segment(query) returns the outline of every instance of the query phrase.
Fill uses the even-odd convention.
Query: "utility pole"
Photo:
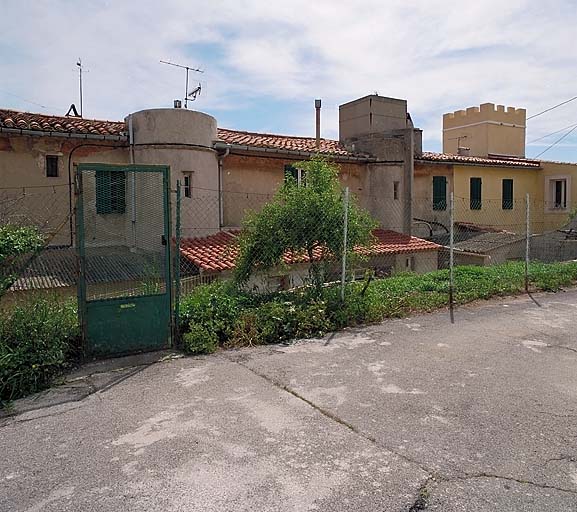
[[[185,104],[185,108],[188,108],[188,99],[191,98],[191,101],[194,101],[201,90],[201,85],[200,85],[192,91],[190,93],[188,89],[189,85],[189,71],[200,73],[204,73],[204,71],[200,69],[174,63],[168,61],[160,60],[160,62],[165,64],[181,68],[186,70],[185,95],[184,100]]]
[[[82,73],[83,69],[82,65],[81,58],[79,58],[77,63],[75,64],[78,66],[79,70],[79,82],[80,104],[80,116],[82,119],[83,115],[83,94],[82,77]]]

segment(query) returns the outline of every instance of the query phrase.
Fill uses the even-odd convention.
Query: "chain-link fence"
[[[76,294],[77,272],[76,256],[73,246],[73,193],[67,183],[60,185],[0,188],[0,227],[3,231],[6,254],[2,254],[2,292],[6,292],[5,297],[14,298],[40,291],[60,292],[71,296]]]
[[[276,233],[276,242],[289,231],[304,243],[322,235],[324,242],[307,249],[283,252],[275,265],[265,265],[275,258],[273,242],[255,246],[252,255],[257,269],[244,285],[253,291],[272,292],[304,286],[311,283],[311,268],[321,276],[323,282],[337,285],[355,280],[384,278],[403,272],[421,273],[470,265],[485,266],[515,261],[523,263],[567,261],[577,259],[577,225],[572,214],[572,205],[562,201],[547,202],[533,197],[509,199],[441,198],[413,196],[410,202],[404,201],[400,190],[394,189],[381,196],[350,188],[348,201],[343,188],[338,213],[296,207],[286,225]],[[259,212],[274,201],[275,194],[255,193],[247,187],[223,191],[179,185],[180,192],[172,194],[172,219],[175,229],[174,262],[175,290],[177,298],[187,295],[197,286],[232,277],[237,268],[242,230],[251,212]],[[13,296],[36,290],[55,290],[70,296],[75,296],[79,270],[76,249],[74,212],[75,206],[68,184],[52,186],[0,189],[0,225],[33,226],[44,237],[41,249],[15,260],[14,279],[9,288]],[[343,250],[355,224],[347,225],[346,213],[353,204],[367,211],[375,222],[370,242]],[[407,216],[411,219],[411,236],[407,234]],[[87,222],[88,229],[96,228],[96,224]],[[530,265],[527,284],[531,284]]]

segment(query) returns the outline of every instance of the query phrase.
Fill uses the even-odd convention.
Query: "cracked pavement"
[[[0,510],[21,511],[161,510],[166,511],[420,511],[577,511],[577,322],[577,289],[563,293],[538,295],[539,307],[526,297],[495,300],[458,309],[452,326],[445,311],[343,331],[320,340],[226,352],[201,358],[170,359],[138,369],[115,384],[78,399],[0,420]]]

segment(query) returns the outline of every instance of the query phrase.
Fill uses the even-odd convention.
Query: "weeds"
[[[407,273],[380,280],[367,278],[366,282],[354,282],[347,285],[344,302],[340,296],[339,286],[323,288],[320,296],[303,289],[266,296],[240,291],[231,284],[220,282],[200,287],[183,300],[181,309],[185,332],[198,325],[218,339],[218,344],[209,344],[209,348],[250,346],[281,342],[292,339],[320,336],[329,331],[349,326],[379,322],[386,318],[403,317],[415,312],[427,312],[446,306],[448,302],[449,275],[447,269],[422,275]],[[519,261],[488,267],[459,267],[455,269],[455,300],[458,305],[480,299],[517,294],[524,290],[524,264]],[[577,282],[577,262],[548,264],[536,263],[530,265],[530,282],[535,290],[554,291]],[[190,343],[185,342],[185,349],[189,350]]]
[[[0,403],[4,403],[49,387],[53,380],[63,372],[74,353],[79,333],[76,305],[70,301],[63,302],[56,298],[37,298],[20,304],[7,311],[2,311],[0,318]]]

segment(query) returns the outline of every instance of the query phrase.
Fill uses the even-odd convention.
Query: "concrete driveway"
[[[387,322],[289,346],[276,346],[223,353],[203,358],[179,358],[136,369],[128,377],[81,400],[21,414],[0,422],[0,511],[390,511],[577,511],[577,291],[538,296],[542,308],[525,298],[496,301],[460,309],[452,326],[446,312]]]

